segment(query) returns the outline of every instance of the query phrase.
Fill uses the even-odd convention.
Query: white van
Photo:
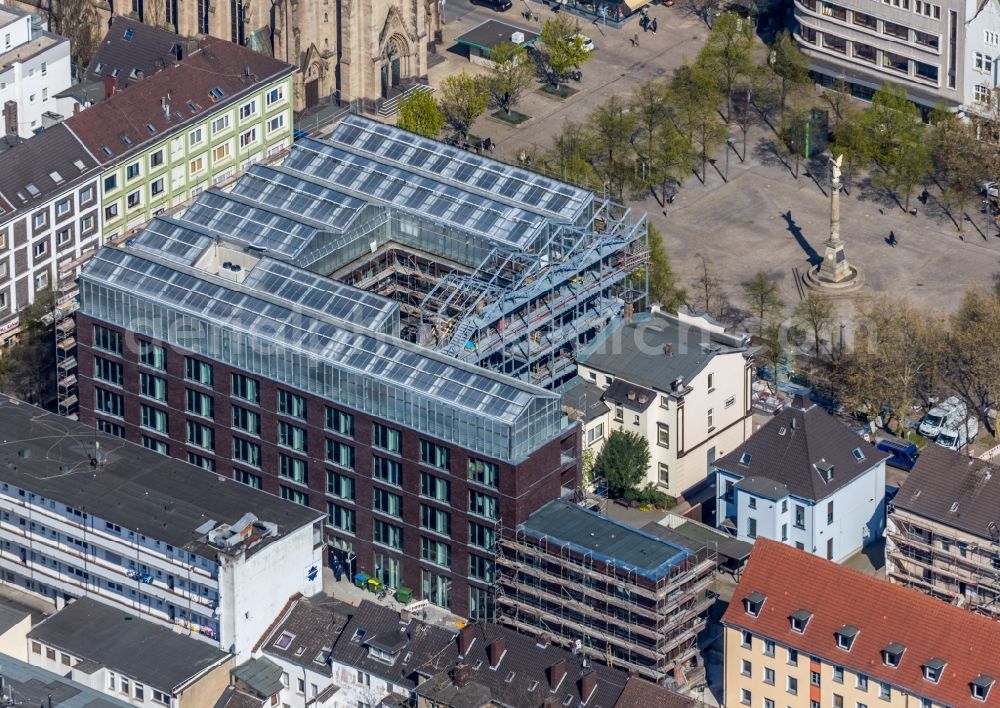
[[[934,442],[938,445],[956,451],[973,442],[978,434],[979,425],[977,417],[970,417],[963,425],[960,421],[958,425],[950,425],[942,427],[937,437]]]
[[[964,402],[957,396],[952,396],[934,407],[925,415],[918,428],[919,434],[930,440],[935,439],[943,427],[953,422],[953,427],[957,427],[960,421],[965,420],[966,410]]]

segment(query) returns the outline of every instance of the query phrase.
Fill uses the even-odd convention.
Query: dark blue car
[[[919,452],[918,447],[913,443],[888,440],[881,440],[876,443],[876,448],[892,455],[885,461],[888,465],[908,471],[911,470],[916,462]]]

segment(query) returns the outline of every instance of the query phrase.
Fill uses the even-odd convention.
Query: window
[[[142,445],[146,448],[163,455],[169,456],[169,445],[165,442],[142,434],[141,439]]]
[[[449,569],[451,566],[451,547],[446,543],[421,536],[421,559]]]
[[[496,543],[496,535],[493,528],[473,522],[469,522],[469,545],[470,545],[490,551],[494,550]]]
[[[775,685],[775,671],[771,668],[765,667],[764,672],[764,683],[768,685]]]
[[[856,679],[856,687],[858,690],[866,692],[868,689],[868,679],[867,675],[863,674],[857,674]]]
[[[987,86],[977,84],[974,88],[975,95],[974,96],[974,100],[978,103],[985,105],[991,105],[992,99],[992,90]]]
[[[106,220],[110,220],[117,217],[119,213],[119,204],[116,202],[107,206],[104,211]]]
[[[471,554],[469,556],[469,573],[470,577],[486,582],[493,583],[495,576],[495,565],[493,560]]]
[[[101,432],[117,437],[122,438],[124,437],[124,430],[123,426],[100,419],[97,422],[97,429]]]
[[[326,439],[326,457],[327,461],[344,468],[353,470],[355,466],[355,453],[353,447],[342,442]]]
[[[308,484],[307,469],[307,463],[303,460],[283,454],[279,454],[279,474],[281,476],[304,485]]]
[[[749,631],[743,630],[741,632],[741,646],[745,648],[752,648],[752,635]]]
[[[422,463],[446,471],[450,469],[450,450],[446,447],[435,444],[425,440],[420,440],[420,458]]]
[[[974,699],[981,701],[986,700],[994,682],[993,678],[981,674],[971,681],[971,692]]]
[[[214,419],[214,399],[208,394],[188,388],[186,391],[186,412],[199,416],[211,419]]]
[[[139,340],[139,363],[145,366],[163,371],[166,371],[166,351],[165,347],[156,345],[145,340]]]
[[[658,480],[660,485],[667,487],[669,487],[670,481],[670,469],[668,463],[658,463]]]
[[[257,105],[256,98],[240,107],[239,112],[239,116],[241,121],[253,116],[257,111]]]
[[[743,688],[745,689],[741,689],[741,704],[748,706],[752,704],[752,694],[750,690]]]
[[[258,381],[242,374],[232,374],[232,394],[233,396],[247,401],[254,404],[259,404],[260,391]]]
[[[150,188],[152,196],[157,196],[165,191],[165,177],[160,177],[152,182]]]
[[[833,500],[830,500],[827,505],[827,524],[829,525],[833,523],[834,515],[834,504]]]
[[[214,460],[210,458],[191,452],[187,452],[187,461],[188,463],[209,471],[214,472],[216,471],[216,464]]]
[[[117,417],[124,417],[124,400],[122,395],[111,392],[101,388],[95,388],[95,410],[105,414]]]
[[[750,496],[748,498],[748,508],[751,509],[757,509],[757,501],[756,497]]]
[[[214,119],[211,125],[211,130],[213,135],[220,133],[226,130],[230,127],[230,114],[227,113]]]
[[[303,506],[309,506],[309,501],[308,494],[300,490],[291,488],[283,485],[280,485],[279,495],[281,498]]]
[[[707,412],[707,426],[709,433],[714,429],[714,409],[709,408]]]
[[[327,471],[327,493],[332,496],[349,501],[355,501],[355,481],[352,477],[333,471]]]
[[[772,657],[775,655],[775,642],[772,640],[765,639],[763,643],[763,653],[765,656]]]
[[[158,409],[147,405],[141,405],[141,426],[165,435],[168,434],[168,414],[164,411]]]
[[[403,531],[401,528],[375,518],[374,523],[374,542],[402,551],[403,539]]]
[[[241,483],[256,489],[262,489],[262,477],[240,469],[234,469],[234,479]]]
[[[905,648],[898,644],[894,643],[882,650],[882,658],[885,666],[894,668],[899,666],[900,660]]]
[[[284,421],[279,421],[278,426],[278,441],[280,445],[290,448],[303,453],[307,453],[307,435],[305,429],[301,427],[293,425]]]
[[[435,532],[449,537],[451,533],[451,518],[449,513],[439,509],[426,505],[421,505],[420,509],[421,515],[421,528]]]
[[[49,281],[49,276],[48,272],[42,272],[35,276],[34,285],[34,289],[38,291],[42,290],[48,287]]]
[[[164,150],[160,149],[150,155],[150,164],[151,168],[155,168],[164,164]]]
[[[280,101],[284,98],[284,85],[274,87],[267,92],[265,100],[266,105],[270,106]]]
[[[837,631],[836,634],[837,644],[839,648],[849,652],[859,631],[857,627],[846,625]]]
[[[118,386],[123,385],[123,368],[121,364],[95,355],[94,362],[94,378]]]
[[[658,445],[669,450],[670,444],[670,432],[669,425],[664,423],[658,423],[657,442]]]
[[[170,704],[170,696],[167,694],[157,689],[152,689],[153,701],[161,704],[167,706]]]
[[[33,249],[33,254],[36,259],[42,257],[47,251],[48,241],[40,241],[35,243]]]
[[[749,660],[743,659],[741,663],[741,674],[748,677],[752,675],[752,664]]]
[[[396,518],[402,518],[402,496],[377,487],[374,490],[374,511],[392,516]]]
[[[327,505],[327,514],[329,523],[334,527],[338,529],[352,534],[356,533],[356,511],[328,502]]]
[[[493,463],[473,458],[470,458],[467,465],[468,476],[468,480],[480,484],[494,488],[498,488],[499,466]]]
[[[794,677],[788,676],[786,688],[788,693],[792,695],[797,695],[798,691],[798,680]]]
[[[798,650],[789,648],[787,651],[788,655],[787,663],[792,666],[798,666]]]
[[[801,529],[805,529],[805,510],[804,506],[800,505],[795,505],[795,520],[794,524],[796,528]]]
[[[469,504],[468,509],[469,513],[493,520],[497,520],[499,511],[497,499],[474,490],[469,490]]]
[[[113,174],[105,177],[104,179],[103,186],[105,193],[111,192],[118,188],[118,183],[117,174]]]
[[[624,417],[623,408],[620,406],[615,406],[615,413],[614,420],[617,422],[623,422]]]
[[[389,484],[397,487],[402,485],[401,472],[402,468],[399,462],[377,456],[373,456],[373,478],[381,482]]]
[[[278,409],[281,414],[306,420],[306,399],[303,397],[284,390],[279,390],[279,405]]]
[[[204,132],[203,127],[199,126],[189,134],[189,145],[194,146],[199,144],[203,141],[204,137]]]
[[[71,228],[67,227],[59,230],[56,235],[57,246],[61,247],[69,244],[72,240],[73,233]]]
[[[190,161],[189,166],[189,171],[192,176],[200,173],[204,171],[205,167],[205,160],[203,156],[200,156]]]
[[[448,480],[436,477],[426,472],[420,472],[420,495],[431,498],[437,501],[448,503],[450,502],[450,483]]]
[[[80,224],[81,231],[83,235],[85,235],[92,231],[96,227],[95,218],[94,214],[90,214],[83,217]]]
[[[258,444],[237,437],[233,437],[233,459],[253,467],[260,467],[261,449]]]
[[[892,699],[892,689],[890,684],[882,682],[880,685],[880,699],[888,701]]]
[[[284,113],[281,113],[269,119],[267,123],[267,132],[269,135],[283,128],[285,123],[285,117]]]
[[[190,381],[209,387],[213,385],[214,378],[212,365],[189,356],[185,356],[185,378]]]
[[[126,204],[128,209],[131,209],[140,206],[142,202],[142,194],[141,190],[136,190],[126,196]]]
[[[214,451],[214,428],[194,421],[187,420],[186,423],[186,440],[188,444],[205,449],[210,451]]]
[[[942,659],[931,658],[922,667],[923,675],[924,679],[933,683],[939,683],[941,677],[946,663]]]
[[[71,209],[71,199],[67,199],[60,202],[56,204],[56,213],[57,217],[62,217],[69,213]]]
[[[752,539],[755,539],[757,536],[757,524],[756,519],[752,518],[748,518],[747,523],[747,536]]]
[[[259,435],[260,431],[260,415],[243,407],[234,405],[233,407],[232,426],[247,433],[254,435]]]
[[[595,441],[603,439],[604,433],[603,423],[598,423],[587,431],[587,444],[589,445],[595,442]]]
[[[126,180],[129,181],[138,177],[141,173],[139,161],[131,164],[126,167]]]
[[[256,126],[240,134],[239,143],[241,149],[248,147],[257,141],[257,129]]]
[[[34,228],[39,229],[45,226],[47,222],[47,213],[43,212],[39,212],[34,215],[33,220]]]
[[[401,435],[400,431],[383,425],[378,423],[373,423],[373,434],[372,445],[383,450],[399,454],[401,451]]]
[[[330,407],[326,407],[326,428],[340,435],[351,438],[354,438],[354,415],[340,411]]]

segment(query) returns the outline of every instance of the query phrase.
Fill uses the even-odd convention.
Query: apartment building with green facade
[[[255,163],[269,159],[293,144],[292,79],[295,67],[231,43],[207,37],[184,59],[67,119],[66,124],[100,164],[101,230],[105,242],[145,223],[154,216],[184,203],[209,187],[226,182]]]

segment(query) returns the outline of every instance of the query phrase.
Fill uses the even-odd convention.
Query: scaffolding
[[[1000,620],[1000,526],[993,522],[988,529],[989,538],[977,536],[895,509],[888,517],[886,535],[887,575],[892,582],[907,586],[955,605]]]
[[[697,640],[716,596],[711,590],[717,565],[717,552],[708,546],[686,552],[663,573],[652,574],[620,561],[521,526],[510,537],[503,539],[498,557],[496,603],[497,620],[521,631],[536,634],[547,633],[553,641],[608,665],[631,671],[659,684],[674,687],[692,686],[705,678]]]

